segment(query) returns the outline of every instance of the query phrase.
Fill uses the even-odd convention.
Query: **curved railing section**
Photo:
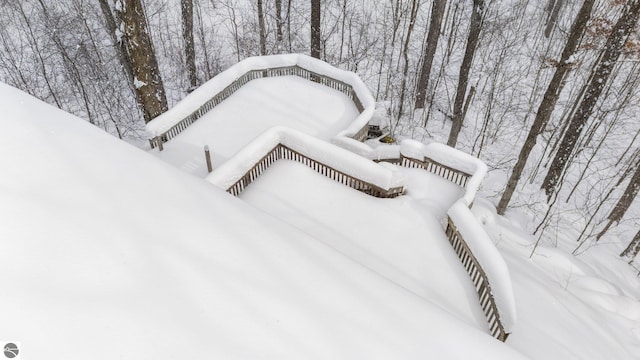
[[[276,55],[248,58],[236,64],[201,86],[190,94],[168,111],[149,122],[146,126],[150,136],[150,144],[152,148],[158,147],[162,151],[163,144],[183,131],[206,113],[222,102],[243,86],[250,81],[260,78],[282,76],[297,76],[324,85],[347,95],[353,102],[359,113],[358,117],[351,123],[349,127],[341,132],[341,136],[347,136],[357,142],[364,140],[368,132],[368,123],[372,116],[376,103],[367,88],[356,74],[335,68],[324,62],[301,54]]]
[[[316,138],[296,130],[283,127],[274,127],[267,131],[241,150],[207,177],[209,181],[233,195],[237,196],[274,163],[279,160],[292,160],[305,165],[319,173],[349,187],[379,198],[392,198],[402,194],[404,190],[401,174],[361,157],[341,148],[333,146]]]

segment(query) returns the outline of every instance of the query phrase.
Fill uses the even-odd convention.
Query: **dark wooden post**
[[[205,156],[207,167],[208,172],[211,173],[212,171],[212,166],[210,153],[208,145],[205,145],[204,148]]]

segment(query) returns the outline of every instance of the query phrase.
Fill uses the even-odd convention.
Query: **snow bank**
[[[507,333],[510,333],[516,320],[516,305],[510,276],[508,268],[503,258],[493,243],[480,223],[468,207],[467,203],[461,199],[457,202],[447,211],[450,218],[476,258],[488,278],[492,293],[496,303],[503,327]]]
[[[266,56],[250,57],[234,65],[199,87],[170,109],[148,123],[146,127],[152,138],[162,134],[195,111],[217,94],[249,71],[291,66],[298,66],[307,70],[339,80],[352,86],[364,109],[348,128],[342,131],[340,136],[353,136],[369,122],[375,110],[375,101],[366,86],[355,73],[350,72],[336,68],[320,60],[301,54],[284,54]]]
[[[387,190],[396,187],[402,187],[404,179],[401,172],[391,170],[358,155],[299,131],[284,127],[273,127],[262,134],[242,149],[208,176],[207,180],[225,190],[229,188],[266,155],[270,151],[280,143],[308,157],[344,173]]]
[[[432,303],[408,291],[303,232],[285,224],[197,178],[189,175],[77,118],[0,83],[0,106],[3,110],[0,144],[2,175],[0,179],[0,301],[0,339],[21,341],[21,354],[34,359],[241,359],[425,359],[466,359],[477,357],[498,360],[523,360],[522,355],[464,323]]]

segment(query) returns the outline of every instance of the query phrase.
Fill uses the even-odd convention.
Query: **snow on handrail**
[[[372,116],[375,108],[375,101],[365,85],[355,73],[350,72],[336,68],[320,60],[301,54],[283,54],[267,56],[250,57],[234,65],[199,87],[170,109],[148,123],[146,128],[151,137],[150,142],[152,148],[157,146],[161,149],[163,143],[176,136],[208,111],[219,104],[248,82],[257,78],[291,75],[301,77],[324,85],[345,93],[354,103],[360,114],[346,129],[342,131],[340,136],[347,136],[359,141],[366,137],[368,130],[368,123]]]
[[[242,149],[208,176],[208,181],[236,196],[240,193],[275,161],[282,159],[294,160],[302,163],[322,174],[345,185],[373,196],[387,198],[399,196],[404,191],[402,174],[370,161],[346,150],[332,145],[299,131],[284,127],[275,127],[268,130]]]
[[[480,305],[488,321],[490,333],[499,340],[505,341],[516,318],[515,303],[508,269],[504,261],[482,227],[469,209],[473,202],[478,189],[487,172],[487,167],[482,161],[465,153],[440,143],[423,144],[412,140],[405,140],[398,146],[391,146],[372,148],[366,144],[358,145],[360,152],[375,161],[391,162],[401,166],[412,168],[420,168],[446,179],[462,187],[466,193],[448,211],[448,219],[445,232],[451,244],[471,279],[477,291]],[[334,143],[339,143],[353,149],[353,141],[338,139]]]
[[[516,319],[516,310],[513,290],[508,268],[504,260],[478,220],[473,214],[465,202],[461,199],[454,204],[448,211],[448,221],[446,232],[450,242],[463,264],[473,282],[478,294],[479,300],[489,324],[491,334],[496,338],[502,341],[506,340]]]

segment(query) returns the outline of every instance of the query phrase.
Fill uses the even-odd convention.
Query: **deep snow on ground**
[[[469,278],[445,236],[441,220],[446,218],[446,210],[462,193],[461,188],[440,177],[415,169],[406,169],[406,173],[411,177],[409,192],[415,194],[391,199],[379,199],[349,188],[319,174],[302,164],[282,159],[273,165],[241,194],[241,199],[307,233],[350,258],[355,259],[377,273],[421,297],[438,305],[464,321],[480,329],[487,329],[487,322],[478,304],[475,291]]]
[[[480,198],[475,201],[474,211],[485,224],[486,229],[508,264],[513,283],[518,313],[518,320],[508,344],[535,359],[574,359],[587,360],[610,359],[640,359],[640,279],[637,272],[618,256],[626,243],[602,241],[596,246],[585,245],[576,257],[571,254],[577,245],[576,240],[586,219],[579,212],[563,210],[560,220],[544,233],[535,251],[532,250],[541,235],[531,236],[544,212],[544,196],[537,183],[530,184],[525,180],[521,181],[511,207],[504,218],[496,215],[494,205],[498,200],[508,174],[496,168],[490,170],[479,192]],[[501,164],[516,151],[510,143],[487,143],[481,157],[492,164]],[[446,141],[449,130],[448,122],[434,121],[429,124],[428,135],[432,141]],[[459,148],[471,150],[474,139],[470,127],[461,133]]]
[[[206,166],[203,149],[205,144],[209,146],[214,167],[222,163],[254,138],[269,128],[278,125],[287,126],[317,137],[326,140],[345,128],[359,115],[353,103],[348,97],[340,92],[295,76],[283,76],[275,78],[264,78],[252,80],[165,145],[164,152],[152,152],[168,163],[198,176],[206,176]]]
[[[409,185],[408,198],[368,203],[369,198],[314,175],[307,199],[301,195],[292,200],[306,202],[300,211],[286,216],[285,222],[104,133],[85,122],[4,85],[0,85],[3,131],[0,138],[2,176],[0,180],[0,282],[0,339],[21,341],[24,357],[78,359],[200,358],[345,359],[361,358],[400,359],[422,358],[455,359],[469,358],[518,359],[521,353],[535,359],[640,359],[640,288],[638,278],[625,263],[615,257],[618,247],[601,244],[576,257],[570,256],[569,237],[560,232],[556,247],[544,242],[529,259],[534,240],[519,220],[527,217],[513,210],[507,218],[495,216],[491,205],[477,197],[473,210],[510,266],[519,318],[506,344],[498,343],[475,324],[474,310],[459,299],[447,303],[438,285],[465,292],[465,284],[438,284],[433,274],[441,275],[442,267],[426,260],[446,253],[426,253],[417,237],[399,236],[380,226],[405,210],[418,230],[438,225],[420,214],[438,215],[447,204],[422,201],[430,186]],[[242,197],[263,205],[270,213],[292,211],[269,202],[305,189],[306,184],[265,186],[279,177],[276,166],[274,176],[266,176],[251,186]],[[361,199],[338,205],[353,213],[352,224],[325,205],[334,193],[346,192]],[[391,246],[386,239],[416,246],[415,253]],[[284,166],[286,171],[307,179],[308,169]],[[267,197],[261,190],[283,188],[277,197]],[[190,157],[177,166],[197,174],[189,165]],[[318,224],[320,216],[326,216],[332,224]],[[469,294],[466,304],[473,306],[476,294]],[[453,261],[438,259],[440,265],[455,266]],[[368,217],[375,226],[362,226]],[[326,105],[316,112],[331,111]],[[319,93],[333,93],[322,87]]]
[[[258,210],[201,180],[186,174],[76,118],[5,85],[0,85],[3,131],[0,138],[2,176],[0,180],[0,283],[0,339],[20,341],[24,358],[71,359],[150,359],[200,358],[239,359],[424,359],[463,359],[479,356],[495,359],[521,359],[517,352],[417,295],[318,240]]]

